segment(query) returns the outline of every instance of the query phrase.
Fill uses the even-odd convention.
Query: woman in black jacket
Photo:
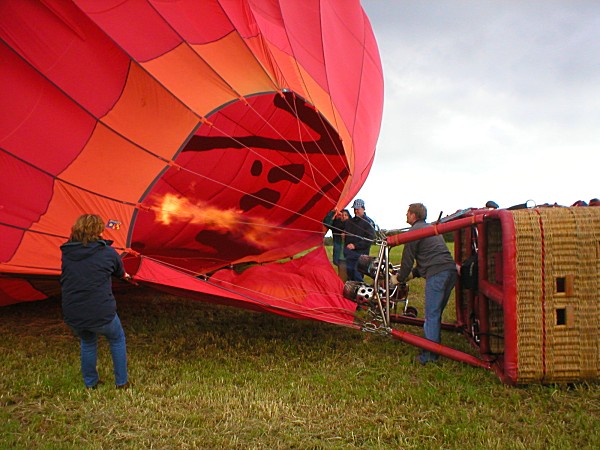
[[[130,278],[124,269],[122,261],[117,252],[111,247],[112,241],[102,240],[102,233],[105,227],[102,218],[97,215],[87,214],[79,217],[73,226],[69,241],[60,247],[62,254],[62,272],[60,280],[62,289],[62,306],[65,323],[70,326],[80,339],[81,347],[81,369],[85,386],[93,389],[101,382],[96,368],[97,358],[97,343],[98,335],[104,335],[109,342],[114,370],[116,388],[128,388],[128,378],[125,335],[119,318],[116,312],[116,303],[112,290],[111,276]]]

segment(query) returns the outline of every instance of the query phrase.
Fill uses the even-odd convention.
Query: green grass
[[[107,342],[101,341],[99,367],[106,384],[95,390],[84,390],[79,371],[78,342],[61,320],[60,304],[57,300],[15,305],[0,309],[0,448],[98,448],[347,449],[450,448],[471,449],[504,448],[527,449],[600,448],[600,385],[595,385],[511,387],[503,385],[493,373],[445,359],[437,365],[420,366],[413,361],[419,350],[396,340],[317,322],[296,320],[167,296],[144,291],[119,298],[119,313],[126,331],[132,389],[124,391],[114,390]],[[444,332],[444,343],[463,350],[469,349],[463,337]],[[415,298],[420,288],[410,290]]]

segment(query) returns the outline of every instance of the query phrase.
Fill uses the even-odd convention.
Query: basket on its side
[[[599,260],[600,240],[600,208],[575,207],[571,208],[541,208],[514,212],[517,263],[516,267],[517,283],[517,377],[517,382],[566,382],[600,378],[600,264]]]
[[[513,384],[570,382],[600,379],[600,207],[542,207],[531,209],[494,211],[478,226],[479,254],[478,292],[465,294],[465,288],[457,291],[457,306],[460,311],[476,310],[477,329],[482,329],[480,350],[488,359],[492,354],[496,359],[502,380]],[[463,255],[468,241],[463,235],[457,242]],[[475,306],[467,306],[468,301],[473,301]]]

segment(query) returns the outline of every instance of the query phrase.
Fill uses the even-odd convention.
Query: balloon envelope
[[[358,0],[265,1],[188,0],[160,1],[27,0],[0,2],[0,89],[3,106],[0,116],[0,304],[39,299],[56,293],[60,264],[59,246],[69,237],[71,225],[81,213],[99,213],[108,223],[104,234],[125,256],[138,281],[160,288],[176,289],[172,279],[182,279],[179,294],[206,292],[237,302],[294,310],[314,318],[319,307],[349,308],[324,252],[316,251],[307,263],[322,276],[306,273],[307,261],[281,264],[283,260],[322,244],[322,219],[330,209],[347,204],[363,183],[371,166],[381,120],[383,87],[380,60],[372,30]],[[296,287],[295,293],[273,288],[283,283]],[[240,269],[252,265],[249,275]],[[145,271],[154,266],[152,277]]]

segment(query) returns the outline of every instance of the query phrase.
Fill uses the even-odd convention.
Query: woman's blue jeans
[[[441,342],[441,324],[442,314],[447,304],[453,289],[457,280],[457,270],[447,270],[426,278],[425,295],[425,311],[424,334],[426,339],[439,343]],[[422,363],[426,363],[430,361],[434,361],[438,359],[438,355],[427,351],[423,351],[420,357]]]
[[[98,335],[102,335],[106,337],[109,343],[113,364],[115,383],[118,387],[128,382],[128,377],[125,334],[119,318],[117,314],[110,323],[100,327],[85,329],[74,329],[75,333],[80,337],[81,349],[81,369],[84,381],[86,387],[90,388],[96,386],[99,380],[99,376],[97,370],[97,349]]]

